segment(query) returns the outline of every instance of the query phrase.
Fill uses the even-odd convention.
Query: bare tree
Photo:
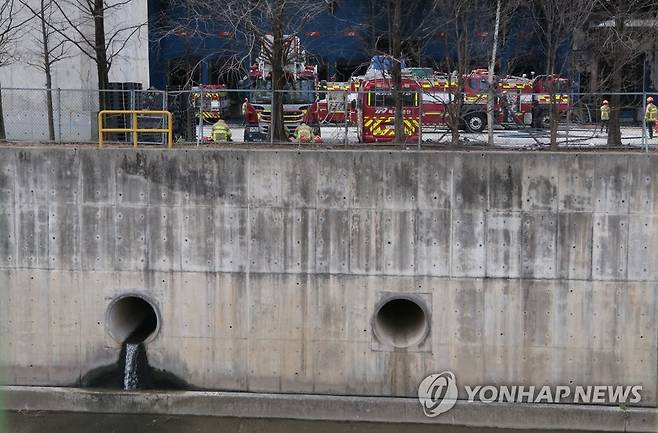
[[[599,0],[594,10],[595,14],[587,29],[587,33],[590,44],[588,48],[593,54],[593,62],[598,63],[599,77],[594,87],[610,89],[610,114],[608,138],[607,145],[613,146],[622,144],[620,122],[620,109],[623,102],[620,93],[638,85],[629,81],[626,72],[630,66],[643,61],[656,47],[658,27],[658,8],[654,0],[637,0],[617,1]]]
[[[488,67],[488,87],[487,110],[488,138],[488,146],[494,146],[494,133],[493,129],[494,125],[494,99],[495,95],[494,84],[494,78],[495,66],[497,58],[497,54],[501,14],[501,0],[496,0],[496,6],[495,19],[491,57]]]
[[[495,121],[494,116],[494,107],[496,95],[496,87],[497,83],[494,82],[496,64],[498,60],[497,54],[498,52],[499,40],[504,37],[505,30],[515,11],[520,6],[521,0],[496,0],[495,12],[493,12],[493,31],[491,55],[488,66],[488,85],[487,108],[488,146],[494,146],[494,133],[493,129]]]
[[[53,108],[52,81],[52,68],[56,63],[69,57],[67,50],[67,41],[60,36],[53,28],[63,21],[62,17],[56,16],[58,15],[54,9],[53,0],[39,0],[39,6],[31,22],[30,32],[35,40],[37,48],[34,52],[29,53],[26,62],[44,73],[46,89],[46,104],[49,138],[53,142],[55,138],[54,115]],[[21,4],[28,6],[26,0],[20,0]]]
[[[18,31],[25,23],[27,20],[20,18],[20,8],[18,4],[15,0],[3,0],[0,4],[0,67],[7,65],[14,59],[15,52],[15,41],[21,37]],[[2,101],[1,84],[0,87],[0,140],[6,140],[6,132],[4,122],[4,116],[2,106]]]
[[[113,63],[126,47],[129,41],[145,26],[147,22],[127,23],[122,19],[116,19],[122,23],[110,28],[106,25],[106,18],[113,14],[117,17],[125,17],[125,8],[134,1],[132,0],[51,0],[53,9],[64,19],[65,27],[58,22],[52,23],[43,15],[42,20],[52,33],[57,34],[60,38],[78,49],[85,56],[92,60],[96,64],[99,93],[99,108],[104,109],[107,105],[107,99],[103,90],[108,89],[109,73]],[[33,15],[41,17],[39,10],[24,3]],[[89,27],[93,31],[93,35],[89,34]]]
[[[381,67],[388,69],[388,74],[383,70],[381,78],[386,80],[393,100],[394,142],[401,143],[405,141],[404,106],[405,95],[402,82],[402,64],[408,64],[410,57],[416,57],[421,60],[421,50],[420,46],[414,56],[410,56],[409,47],[404,45],[410,41],[421,41],[426,39],[435,32],[435,23],[436,11],[431,2],[404,3],[400,0],[388,0],[384,2],[378,2],[371,0],[370,5],[369,27],[370,47],[367,51],[369,55],[383,56],[387,59]],[[411,26],[403,21],[403,16],[420,17]],[[381,18],[385,18],[386,27],[382,28],[377,25]],[[419,119],[419,128],[422,127],[422,119]],[[386,46],[381,42],[387,42]]]
[[[447,114],[446,122],[451,132],[451,141],[454,146],[460,143],[460,134],[459,129],[463,123],[463,106],[464,100],[465,78],[474,65],[475,54],[482,51],[482,41],[475,37],[477,26],[490,21],[491,17],[491,3],[477,0],[433,0],[433,8],[440,12],[440,28],[445,29],[447,46],[454,47],[455,53],[448,52],[441,66],[452,72],[447,75],[449,89],[454,89],[451,94],[451,100],[444,103]],[[473,19],[475,13],[478,17],[477,21]]]
[[[591,0],[543,0],[532,3],[533,16],[537,29],[541,35],[546,55],[546,63],[545,74],[550,77],[563,72],[565,65],[558,65],[558,53],[563,44],[571,44],[574,32],[582,28],[587,22],[591,15],[595,2]],[[553,83],[550,87],[550,145],[552,149],[557,148],[557,129],[559,117],[558,106],[556,98],[557,94],[556,87]]]
[[[289,79],[289,73],[285,71],[285,64],[289,62],[299,48],[295,43],[296,38],[301,32],[306,24],[330,6],[327,2],[318,0],[310,1],[304,0],[185,0],[185,7],[187,11],[186,15],[170,21],[164,34],[171,33],[178,28],[190,33],[190,37],[209,37],[220,25],[227,32],[234,34],[235,43],[216,54],[233,59],[225,64],[226,68],[242,65],[249,59],[261,58],[271,67],[272,113],[270,126],[272,140],[277,141],[287,141],[287,135],[285,131],[283,111],[284,96],[283,91]],[[180,0],[171,0],[173,7],[180,4]]]

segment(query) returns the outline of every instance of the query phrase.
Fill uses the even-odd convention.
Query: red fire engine
[[[392,141],[395,136],[395,112],[390,80],[381,78],[364,81],[361,85],[359,90],[357,108],[357,133],[360,141],[365,143],[376,142],[385,142]],[[413,80],[403,79],[401,96],[403,105],[404,136],[406,141],[414,142],[418,140],[418,133],[420,122],[419,118],[420,114],[420,95],[418,83]]]
[[[318,101],[318,116],[321,123],[344,123],[346,114],[348,123],[354,125],[357,121],[357,114],[356,105],[359,89],[361,85],[365,80],[365,76],[351,76],[348,82],[321,82],[319,89],[320,93],[320,98]],[[326,90],[326,97],[322,94]]]
[[[463,77],[463,89],[460,104],[454,104],[457,95],[458,79],[456,74],[442,74],[427,68],[402,68],[404,135],[413,141],[417,136],[420,123],[425,127],[445,125],[450,120],[449,109],[458,106],[460,110],[458,114],[459,128],[474,132],[482,132],[487,124],[487,103],[489,96],[488,69],[476,69]],[[532,125],[536,127],[549,127],[551,98],[555,98],[559,114],[563,117],[569,110],[569,80],[555,76],[540,76],[533,78],[509,76],[501,77],[494,76],[494,121],[501,125]],[[367,72],[354,86],[358,93],[357,124],[359,137],[363,142],[390,141],[395,136],[394,121],[394,101],[391,93],[390,58],[375,56],[372,60]]]
[[[455,99],[457,84],[456,76],[436,73],[427,68],[411,68],[402,70],[404,133],[408,140],[417,140],[420,122],[424,126],[439,126],[448,123],[448,107]],[[358,119],[357,118],[358,134],[362,142],[391,141],[395,135],[394,124],[394,102],[390,89],[391,79],[383,59],[373,59],[359,90]],[[471,74],[465,80],[463,98],[460,115],[462,125],[473,131],[481,131],[486,124],[486,98],[482,97],[483,90],[486,89],[486,77],[483,83],[479,74]]]
[[[506,125],[528,125],[545,128],[550,125],[550,107],[551,93],[555,92],[555,99],[559,113],[562,117],[569,111],[569,80],[555,76],[540,76],[530,79],[523,77],[507,76],[494,78],[496,99],[494,105],[494,117],[497,124]],[[448,119],[448,104],[454,100],[457,89],[457,76],[437,73],[427,74],[422,78],[418,78],[412,71],[411,75],[418,83],[422,91],[422,120],[424,126],[435,126],[445,124]],[[482,132],[487,125],[488,73],[487,69],[476,69],[464,77],[462,103],[459,115],[461,128],[474,132]]]
[[[286,51],[288,55],[284,69],[286,81],[284,86],[283,103],[284,126],[292,133],[302,121],[312,126],[316,126],[316,132],[319,136],[317,104],[316,99],[317,73],[317,66],[306,64],[306,55],[297,36],[285,36]],[[261,141],[269,139],[269,127],[271,123],[272,71],[270,63],[262,53],[258,58],[258,62],[250,67],[247,78],[249,89],[249,100],[245,107],[245,125],[244,141]],[[272,47],[272,36],[267,36],[263,43]]]
[[[567,79],[554,75],[550,76],[543,75],[535,77],[532,81],[533,97],[534,108],[533,117],[535,127],[548,128],[550,125],[550,115],[551,95],[554,94],[555,100],[560,116],[563,117],[569,112],[571,102],[569,96],[571,86],[571,82]]]
[[[319,86],[319,99],[317,103],[318,111],[318,116],[320,123],[344,123],[346,118],[349,120],[351,107],[350,106],[349,91],[350,87],[348,82],[326,82],[322,81]]]
[[[564,78],[540,76],[533,78],[507,76],[496,80],[496,100],[494,104],[494,117],[497,124],[506,125],[532,125],[536,127],[548,127],[550,122],[550,105],[551,93],[555,91],[555,99],[561,116],[565,115],[569,108],[569,98],[568,93],[570,82]],[[445,125],[448,121],[448,105],[455,100],[457,85],[457,76],[433,73],[420,79],[408,71],[403,71],[404,133],[408,140],[413,141],[417,139],[419,121],[420,116],[424,127]],[[358,134],[362,142],[391,141],[395,135],[394,124],[394,104],[391,92],[391,82],[389,77],[363,80],[359,91],[357,117]],[[460,114],[460,127],[471,132],[482,132],[487,124],[488,77],[486,69],[476,69],[464,78],[464,90]]]

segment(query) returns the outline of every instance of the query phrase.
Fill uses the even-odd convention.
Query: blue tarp
[[[381,71],[390,72],[392,68],[393,64],[393,59],[388,56],[373,56],[371,59],[370,69],[376,70],[377,71]],[[406,67],[403,61],[400,68],[404,69]]]

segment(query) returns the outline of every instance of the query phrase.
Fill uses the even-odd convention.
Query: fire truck
[[[285,81],[283,97],[283,107],[284,125],[292,133],[302,121],[314,127],[316,135],[320,134],[318,123],[318,108],[316,98],[317,76],[317,66],[306,64],[306,54],[297,36],[284,36],[285,49],[287,56],[284,66]],[[261,50],[257,63],[250,66],[247,77],[242,81],[247,83],[249,96],[244,115],[246,125],[244,135],[244,141],[269,141],[269,131],[272,118],[272,108],[271,104],[272,90],[272,69],[269,61],[262,51],[268,52],[272,48]],[[273,42],[272,36],[266,36],[262,43],[271,47]]]
[[[391,81],[386,79],[372,79],[362,83],[358,96],[357,111],[357,133],[360,141],[365,143],[393,141],[395,135],[395,114],[394,101],[391,90]],[[402,83],[401,94],[403,109],[404,136],[406,141],[414,142],[418,140],[418,133],[420,122],[420,88],[415,81],[403,78]]]
[[[532,79],[526,77],[507,76],[494,78],[495,87],[494,116],[496,123],[505,126],[533,126],[539,128],[546,128],[550,126],[550,108],[551,94],[555,92],[555,99],[560,116],[564,116],[569,111],[569,80],[555,76],[539,76]],[[423,92],[422,101],[422,115],[423,125],[432,126],[444,124],[448,121],[447,105],[455,100],[457,89],[457,76],[437,73],[420,78],[412,73],[413,79],[417,81]],[[460,127],[471,132],[482,132],[487,125],[488,77],[488,69],[475,69],[463,78],[463,95],[460,114]]]
[[[440,126],[448,123],[448,105],[454,102],[457,86],[457,75],[442,74],[427,68],[407,68],[403,66],[401,79],[403,106],[404,134],[407,140],[417,140],[420,123],[425,127]],[[366,142],[390,141],[395,137],[394,118],[394,101],[391,91],[390,59],[375,56],[362,80],[359,79],[357,113],[357,129],[360,140]],[[460,118],[468,129],[481,131],[486,123],[486,99],[481,97],[483,86],[479,76],[474,75],[472,80],[465,79],[465,87],[461,109]]]
[[[392,81],[390,77],[391,59],[384,56],[374,56],[364,76],[355,78],[352,82],[354,91],[358,92],[355,107],[358,140],[365,143],[380,142],[391,142],[395,136],[395,105],[392,90]],[[400,97],[402,98],[403,116],[403,132],[405,141],[417,141],[420,124],[421,86],[418,81],[405,74],[401,81]]]
[[[539,76],[532,79],[526,77],[506,76],[493,78],[495,88],[494,119],[496,123],[507,127],[530,126],[546,128],[550,125],[551,94],[554,95],[560,117],[569,111],[569,80],[555,76]],[[457,96],[458,78],[456,74],[443,74],[427,68],[403,68],[402,73],[402,84],[404,107],[404,135],[410,140],[417,138],[419,124],[425,127],[443,126],[449,122],[449,108]],[[394,116],[394,103],[391,91],[391,79],[388,69],[381,59],[374,58],[359,88],[357,116],[358,135],[363,142],[391,141],[395,134],[393,122]],[[482,132],[487,126],[487,102],[489,97],[488,69],[476,69],[463,77],[463,90],[459,116],[459,128],[474,132]]]
[[[350,83],[344,82],[326,82],[322,81],[318,87],[319,93],[319,99],[317,103],[318,111],[318,116],[320,123],[344,123],[346,119],[350,121],[351,101],[356,98],[356,94],[350,91]]]
[[[362,84],[366,79],[366,75],[359,75],[357,76],[351,76],[348,82],[321,82],[319,87],[320,95],[318,102],[318,117],[322,123],[344,123],[346,114],[348,124],[355,125],[357,121],[357,102],[359,90]]]
[[[192,104],[195,109],[195,115],[198,121],[199,114],[202,116],[204,123],[214,123],[223,115],[225,115],[230,106],[230,101],[227,92],[223,90],[227,87],[222,84],[217,84],[213,85],[203,85],[192,87],[191,91]]]
[[[448,106],[455,102],[458,85],[458,76],[454,74],[444,74],[436,72],[430,74],[425,74],[421,79],[412,73],[413,80],[417,80],[422,91],[422,122],[424,126],[434,127],[447,124],[449,120]],[[463,91],[459,115],[459,128],[474,132],[480,132],[485,129],[487,122],[488,80],[487,70],[477,69],[463,77]],[[504,110],[501,109],[501,101],[499,98],[493,107],[497,123],[515,122],[513,118],[503,114]]]
[[[550,117],[551,95],[554,94],[555,100],[560,117],[565,117],[568,113],[571,103],[569,95],[571,88],[571,84],[570,80],[555,75],[549,76],[543,74],[532,79],[533,102],[534,106],[533,116],[534,126],[541,128],[550,128]]]

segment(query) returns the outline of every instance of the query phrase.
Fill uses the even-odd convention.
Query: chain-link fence
[[[401,92],[402,117],[395,120],[395,99],[390,91],[381,89],[289,91],[273,92],[268,89],[228,89],[208,86],[193,89],[164,91],[152,90],[93,90],[2,88],[2,115],[7,142],[94,143],[98,142],[98,112],[101,105],[108,110],[166,110],[172,113],[175,145],[210,145],[230,142],[235,143],[298,144],[304,146],[400,146],[406,148],[434,148],[444,146],[486,146],[491,144],[488,128],[487,95],[465,95],[458,104],[455,94],[415,89]],[[563,148],[579,148],[616,147],[649,149],[658,144],[658,134],[653,131],[655,123],[644,122],[648,94],[642,93],[575,93],[555,95],[508,91],[496,94],[490,107],[493,119],[493,147],[535,149],[553,145]],[[105,128],[131,128],[133,119],[130,115],[107,116]],[[143,113],[138,118],[139,128],[164,128],[164,118]],[[162,133],[141,133],[139,144],[163,145],[166,141]],[[104,137],[107,143],[132,143],[131,133],[110,132]],[[280,103],[284,111],[271,110]]]

